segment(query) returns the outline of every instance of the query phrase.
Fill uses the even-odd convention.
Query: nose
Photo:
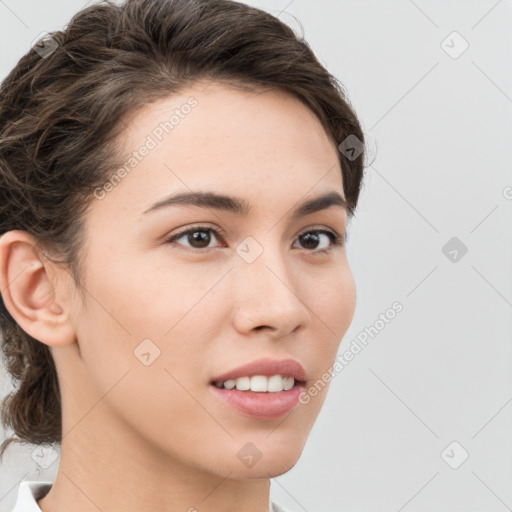
[[[247,334],[253,331],[267,331],[268,335],[276,339],[284,337],[306,326],[311,320],[311,311],[301,295],[301,281],[304,289],[304,281],[299,274],[298,266],[294,267],[292,262],[285,260],[285,255],[277,248],[266,247],[257,259],[249,263],[242,258],[237,259],[235,267],[231,273],[232,285],[232,306],[234,327],[241,333]]]

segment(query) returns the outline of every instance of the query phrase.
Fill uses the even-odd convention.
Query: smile
[[[268,376],[260,375],[256,375],[251,377],[247,376],[240,377],[236,379],[231,379],[220,382],[215,382],[213,383],[216,387],[230,390],[235,388],[239,391],[268,392],[272,393],[291,390],[295,383],[295,379],[292,377],[277,375]]]

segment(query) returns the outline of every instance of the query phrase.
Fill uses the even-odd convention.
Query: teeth
[[[284,390],[288,390],[292,388],[294,385],[295,381],[293,377],[290,377],[283,380],[283,388]]]
[[[262,392],[267,392],[268,386],[268,381],[267,377],[263,376],[252,376],[250,382],[250,387],[251,391]]]
[[[236,381],[234,380],[228,380],[223,383],[223,387],[226,389],[231,389],[235,388],[236,385]]]
[[[283,390],[284,386],[284,380],[281,376],[277,375],[275,375],[268,378],[267,387],[267,391],[272,392],[279,392]]]
[[[233,389],[235,388],[240,391],[267,392],[277,392],[286,391],[290,389],[294,386],[295,380],[293,377],[283,377],[280,375],[274,375],[269,377],[260,375],[249,377],[240,377],[236,379],[228,380],[221,383],[216,383],[216,387],[227,389]]]
[[[236,378],[236,389],[241,391],[245,391],[250,389],[250,379],[251,378],[247,377]]]

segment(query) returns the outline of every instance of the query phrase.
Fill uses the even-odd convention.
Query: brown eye
[[[341,245],[341,237],[329,230],[310,230],[299,235],[298,239],[303,247],[313,252],[326,252],[336,245]]]
[[[212,239],[222,238],[221,232],[209,227],[199,226],[173,235],[166,240],[166,243],[172,243],[176,242],[187,247],[200,250],[201,249],[209,248]],[[187,244],[183,244],[177,241],[181,239],[186,240]],[[214,234],[212,238],[212,233]]]
[[[205,230],[199,230],[195,231],[192,231],[187,234],[187,240],[192,247],[197,248],[204,248],[208,246],[211,240],[211,236],[209,232]]]

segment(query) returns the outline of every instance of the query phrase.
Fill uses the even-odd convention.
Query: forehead
[[[157,152],[163,154],[172,152],[176,157],[183,156],[192,159],[217,155],[221,160],[223,155],[232,159],[239,157],[252,157],[256,164],[268,157],[270,152],[281,160],[313,159],[318,161],[323,158],[335,163],[338,159],[337,144],[324,129],[320,121],[312,111],[296,97],[283,91],[275,89],[257,90],[243,90],[238,87],[220,82],[207,83],[199,82],[192,87],[146,105],[124,119],[125,129],[120,141],[128,154],[150,139],[155,143]]]
[[[128,194],[132,204],[140,203],[139,214],[143,209],[142,202],[176,190],[185,191],[207,189],[247,197],[249,202],[268,199],[272,195],[289,195],[291,200],[302,197],[308,193],[335,188],[343,195],[341,171],[336,144],[325,131],[315,114],[297,98],[279,90],[249,91],[218,83],[197,85],[147,105],[123,119],[125,128],[119,140],[124,156],[125,177],[116,184],[114,194]]]

